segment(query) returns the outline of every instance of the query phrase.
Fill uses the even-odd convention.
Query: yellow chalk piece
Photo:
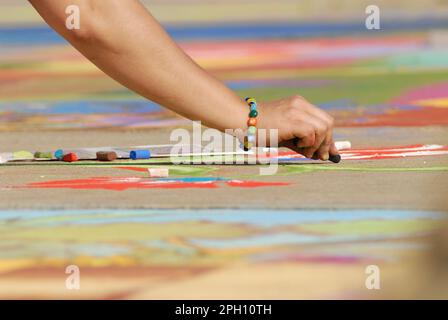
[[[19,151],[17,152],[13,152],[13,160],[32,160],[34,159],[34,155],[30,152],[26,151]]]

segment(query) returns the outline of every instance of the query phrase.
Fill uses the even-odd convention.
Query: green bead
[[[255,126],[249,126],[248,129],[248,134],[253,135],[257,134],[256,133],[256,129],[257,130]]]
[[[256,110],[251,110],[249,114],[250,119],[251,118],[254,118],[258,116],[258,111]]]

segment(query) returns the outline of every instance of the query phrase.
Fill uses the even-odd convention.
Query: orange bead
[[[249,118],[247,123],[249,127],[250,126],[256,126],[257,124],[257,119],[255,118]]]

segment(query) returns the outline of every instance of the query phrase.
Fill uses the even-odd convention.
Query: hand
[[[258,119],[258,129],[278,129],[279,146],[287,147],[309,158],[327,161],[331,156],[336,156],[339,154],[334,144],[333,137],[333,133],[334,119],[328,114],[310,103],[300,96],[294,96],[289,98],[267,103],[258,103],[259,114]]]

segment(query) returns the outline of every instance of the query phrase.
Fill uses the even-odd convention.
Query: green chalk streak
[[[369,66],[374,67],[380,67],[385,65],[390,68],[438,68],[440,69],[448,67],[448,56],[445,50],[435,49],[428,50],[416,52],[411,52],[395,55],[374,61],[369,64]]]
[[[367,105],[379,104],[387,102],[396,97],[401,93],[416,87],[444,81],[448,78],[448,71],[426,71],[419,70],[404,72],[395,71],[395,70],[388,71],[385,65],[385,72],[378,74],[351,74],[345,69],[337,70],[333,74],[323,70],[321,73],[310,76],[302,75],[294,79],[320,79],[331,80],[335,82],[320,86],[312,87],[292,87],[274,88],[270,87],[260,88],[241,89],[236,91],[242,96],[255,96],[260,100],[270,100],[279,99],[299,93],[309,100],[316,104],[332,101],[343,100],[349,99],[357,103]]]
[[[247,231],[244,226],[235,225],[222,223],[218,224],[211,224],[195,221],[187,221],[180,223],[168,223],[163,225],[146,223],[129,223],[94,225],[74,225],[54,227],[27,227],[13,228],[10,226],[0,226],[0,241],[32,241],[36,242],[49,241],[72,241],[75,243],[89,243],[96,242],[129,243],[135,241],[146,241],[164,239],[168,239],[173,237],[194,238],[210,238],[223,239],[235,237],[241,237],[247,235]]]
[[[428,167],[408,167],[410,168],[402,167],[393,168],[389,167],[348,167],[333,165],[323,166],[325,165],[287,165],[289,166],[284,166],[289,173],[303,173],[319,171],[345,171],[368,172],[429,172],[448,171],[448,166]]]

